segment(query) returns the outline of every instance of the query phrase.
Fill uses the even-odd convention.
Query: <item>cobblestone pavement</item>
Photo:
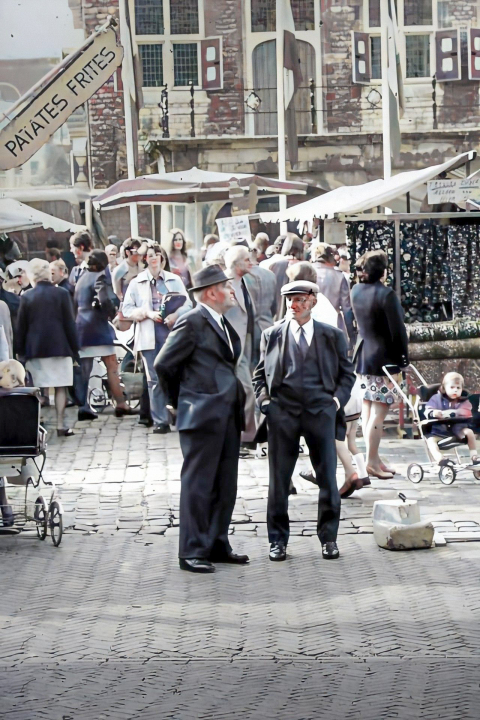
[[[98,422],[78,424],[76,437],[50,443],[46,476],[55,477],[66,512],[67,533],[59,550],[30,533],[0,538],[1,597],[0,616],[0,718],[9,720],[204,719],[230,718],[295,720],[387,718],[478,719],[480,652],[480,601],[478,575],[480,543],[464,542],[413,553],[392,553],[378,549],[371,534],[371,505],[376,498],[395,496],[399,489],[421,500],[426,515],[458,535],[473,536],[480,519],[477,484],[468,473],[449,488],[429,479],[415,487],[403,478],[374,485],[343,504],[339,562],[323,562],[315,532],[316,491],[304,481],[295,479],[300,494],[291,498],[293,526],[289,561],[278,564],[268,562],[265,526],[266,460],[242,460],[238,501],[232,526],[234,550],[250,554],[250,566],[220,566],[212,577],[179,572],[176,558],[180,458],[177,435],[155,436],[136,426],[134,419],[117,420],[105,414]],[[423,447],[417,442],[386,440],[385,456],[401,470],[414,459],[423,459]]]

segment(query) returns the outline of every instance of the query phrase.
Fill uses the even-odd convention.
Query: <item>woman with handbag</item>
[[[101,357],[106,367],[109,386],[115,403],[115,417],[136,414],[127,403],[120,383],[117,358],[113,341],[115,337],[114,331],[108,321],[115,316],[115,307],[113,290],[105,272],[108,265],[108,259],[106,253],[100,250],[93,250],[87,261],[88,271],[81,276],[76,285],[74,298],[77,315],[76,321],[80,347],[79,353],[82,373],[81,405],[78,412],[78,420],[95,419],[97,416],[90,407],[88,401],[88,386],[94,358]]]
[[[166,270],[168,259],[164,249],[156,244],[150,244],[147,249],[146,256],[147,269],[132,280],[127,289],[123,305],[123,315],[136,322],[134,352],[141,351],[149,390],[150,409],[154,425],[154,433],[164,434],[170,432],[169,413],[166,407],[166,398],[160,386],[154,366],[154,361],[164,343],[178,316],[192,308],[192,304],[182,281],[178,276]],[[166,305],[170,308],[165,310]]]

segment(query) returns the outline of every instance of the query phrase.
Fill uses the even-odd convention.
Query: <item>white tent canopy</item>
[[[51,229],[56,232],[70,232],[72,233],[87,229],[86,227],[60,219],[26,205],[12,198],[4,198],[0,200],[0,233],[6,233],[37,228]]]
[[[296,205],[279,212],[267,212],[259,214],[262,222],[298,221],[301,229],[305,222],[311,223],[313,218],[324,219],[333,218],[340,214],[353,214],[363,212],[379,206],[386,206],[390,202],[403,195],[410,192],[441,174],[460,166],[474,159],[476,154],[473,150],[455,157],[441,164],[418,170],[400,173],[386,180],[380,179],[360,185],[341,187],[302,203]]]

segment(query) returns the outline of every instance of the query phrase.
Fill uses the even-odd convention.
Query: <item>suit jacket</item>
[[[356,369],[359,374],[378,375],[384,375],[383,366],[387,365],[396,366],[397,370],[408,366],[408,340],[404,320],[403,310],[393,289],[385,286],[378,280],[374,283],[360,283],[354,286],[351,293],[353,310],[356,318],[359,338],[354,356],[357,363]]]
[[[38,282],[36,287],[27,291],[21,298],[17,321],[16,341],[18,354],[26,359],[54,357],[74,357],[78,352],[78,342],[71,300],[68,293],[65,289],[57,287],[48,282]]]
[[[345,418],[343,409],[349,399],[355,380],[352,363],[348,360],[346,340],[343,333],[336,328],[319,322],[314,321],[314,335],[312,341],[316,343],[316,347],[320,373],[324,384],[325,391],[338,399],[341,407],[337,414],[337,439],[344,439],[345,433]],[[284,374],[284,357],[290,321],[286,320],[276,324],[265,331],[262,336],[262,354],[261,359],[254,372],[253,381],[258,406],[261,407],[262,402],[271,398],[275,391],[282,383]],[[257,441],[262,443],[266,424],[262,421],[263,431],[257,432]]]
[[[273,318],[276,312],[276,294],[277,280],[274,273],[266,268],[258,265],[252,267],[250,273],[245,276],[245,280],[246,284],[254,303],[256,311],[256,324],[262,332],[273,325]]]
[[[242,289],[242,281],[238,279],[231,280],[237,302],[235,307],[229,309],[224,316],[231,324],[240,338],[242,350],[244,353],[247,332],[248,320],[248,314],[246,308],[244,295]],[[256,311],[255,306],[251,294],[249,292],[255,319]]]
[[[236,412],[241,426],[243,425],[243,410],[245,402],[245,392],[235,373],[235,366],[241,354],[241,343],[237,333],[229,322],[225,319],[233,348],[233,353],[220,327],[204,307],[198,306],[179,318],[155,361],[155,368],[170,404],[177,408],[177,426],[178,430],[215,430],[215,425],[225,420],[232,411]]]

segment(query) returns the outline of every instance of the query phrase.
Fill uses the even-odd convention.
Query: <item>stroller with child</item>
[[[39,539],[44,540],[49,532],[54,545],[58,547],[61,543],[63,532],[63,508],[57,497],[53,480],[49,482],[42,476],[46,460],[46,430],[40,425],[40,392],[39,388],[17,387],[13,389],[0,388],[0,533],[19,534],[29,522],[35,525]],[[47,499],[42,493],[48,488]]]
[[[438,473],[439,480],[445,485],[451,485],[460,472],[468,471],[473,473],[475,479],[480,480],[480,465],[475,466],[471,460],[463,462],[458,451],[459,447],[467,444],[467,438],[461,438],[455,431],[455,425],[465,426],[466,417],[456,417],[446,411],[441,420],[442,426],[448,428],[451,434],[447,432],[441,439],[437,439],[438,450],[443,452],[453,450],[455,459],[445,458],[438,463],[434,458],[428,444],[428,437],[433,428],[439,424],[438,417],[433,418],[427,417],[427,405],[433,396],[439,392],[441,384],[428,384],[418,370],[410,364],[406,372],[411,372],[414,377],[414,383],[419,382],[416,386],[414,399],[400,386],[395,377],[389,371],[388,366],[383,368],[385,374],[391,381],[405,404],[411,411],[414,425],[417,429],[425,445],[428,463],[420,464],[415,462],[410,464],[407,469],[407,479],[416,484],[420,483],[426,474],[434,475]],[[479,405],[480,395],[476,394],[467,396],[472,406],[472,416],[468,418],[468,425],[475,433],[480,431],[480,424]]]

